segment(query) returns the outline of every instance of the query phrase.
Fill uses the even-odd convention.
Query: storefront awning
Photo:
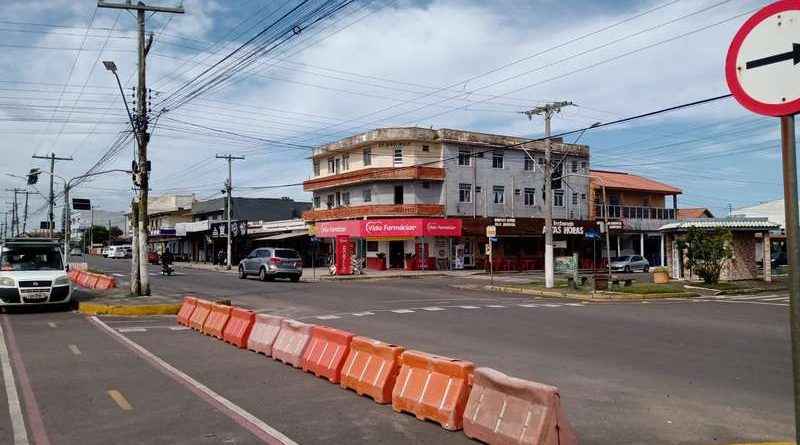
[[[428,236],[462,236],[462,220],[454,218],[398,218],[392,219],[345,220],[339,221],[328,221],[316,223],[316,237],[334,237],[338,235],[347,235],[352,237],[375,238],[417,237]]]
[[[308,236],[308,231],[295,231],[293,232],[289,232],[276,234],[257,238],[253,239],[255,241],[278,240],[296,238],[299,237]]]

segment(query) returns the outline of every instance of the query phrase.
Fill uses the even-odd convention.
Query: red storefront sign
[[[340,235],[347,235],[352,237],[371,238],[394,237],[450,236],[462,236],[462,219],[409,218],[391,219],[349,220],[316,222],[317,237],[336,237]]]
[[[336,255],[336,275],[349,275],[351,272],[351,254],[350,235],[337,235],[335,243]]]

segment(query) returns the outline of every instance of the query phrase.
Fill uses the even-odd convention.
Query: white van
[[[108,258],[116,259],[120,259],[131,258],[132,254],[132,245],[118,245],[116,246],[110,246],[108,256]]]
[[[11,306],[35,304],[65,304],[70,301],[72,289],[67,274],[60,242],[48,239],[22,238],[8,238],[0,247],[0,306]]]

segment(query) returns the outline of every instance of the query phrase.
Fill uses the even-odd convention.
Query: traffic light
[[[31,169],[27,177],[27,184],[29,185],[33,185],[37,183],[38,181],[38,177],[41,172],[38,168],[34,168],[32,169]]]

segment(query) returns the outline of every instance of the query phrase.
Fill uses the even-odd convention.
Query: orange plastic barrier
[[[70,281],[75,282],[77,281],[77,278],[80,274],[80,270],[76,269],[71,269],[68,273],[68,277]]]
[[[281,324],[281,328],[273,345],[272,352],[272,357],[278,360],[291,365],[297,368],[301,368],[301,361],[302,355],[310,339],[313,325],[299,322],[295,320],[288,319],[284,319]]]
[[[399,359],[404,349],[403,347],[389,344],[363,337],[356,336],[351,340],[350,351],[341,372],[341,387],[351,389],[360,395],[366,395],[372,398],[378,403],[392,403],[392,393],[400,367]]]
[[[210,313],[212,303],[206,300],[198,299],[195,310],[192,313],[190,317],[188,326],[193,329],[200,331],[203,331],[203,326],[207,318]]]
[[[474,384],[464,413],[463,428],[466,436],[491,444],[506,445],[577,445],[577,440],[560,407],[560,397],[557,388],[508,376],[491,368],[478,368],[474,374]]]
[[[333,383],[339,383],[342,368],[350,350],[350,344],[354,334],[348,332],[321,326],[314,326],[311,331],[311,338],[301,358],[302,369],[307,372],[311,372],[317,376],[326,378]]]
[[[84,270],[72,269],[68,274],[69,279],[79,286],[94,289],[107,289],[116,288],[116,280],[115,278],[104,275],[92,273]]]
[[[185,296],[183,303],[177,315],[177,322],[185,326],[189,326],[189,319],[192,313],[197,305],[198,298],[189,296]]]
[[[257,314],[255,318],[255,322],[251,331],[247,344],[247,348],[253,351],[265,354],[267,356],[272,356],[273,345],[280,331],[283,318],[266,314]]]
[[[474,367],[474,363],[429,354],[417,351],[404,351],[400,357],[401,368],[392,395],[392,406],[395,411],[413,413],[418,419],[435,421],[448,430],[457,430],[462,428],[463,413],[469,396],[469,383]]]
[[[87,276],[86,283],[86,287],[93,289],[96,289],[100,277],[98,275],[91,273],[85,273]]]
[[[223,340],[240,348],[246,348],[251,331],[255,320],[255,313],[248,310],[237,308],[233,308],[230,313],[230,317],[227,324],[224,329],[222,336]]]
[[[202,328],[202,333],[221,339],[223,338],[223,332],[230,317],[232,309],[231,306],[214,303],[212,303],[210,312]]]
[[[97,277],[98,280],[95,286],[96,289],[111,289],[116,288],[116,282],[115,278],[103,275],[98,274]]]
[[[90,278],[90,277],[89,273],[85,271],[81,271],[78,275],[77,279],[76,281],[79,286],[85,287],[89,287],[88,282]]]

